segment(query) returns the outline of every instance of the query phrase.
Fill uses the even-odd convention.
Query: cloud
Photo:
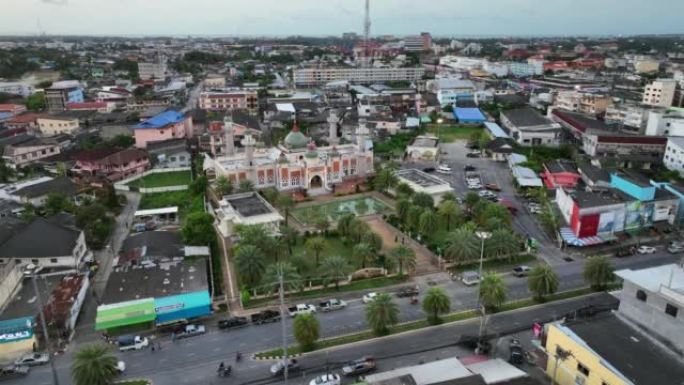
[[[66,5],[68,4],[68,0],[41,0],[41,2],[49,4],[58,5]]]

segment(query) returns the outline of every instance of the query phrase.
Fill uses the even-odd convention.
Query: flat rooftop
[[[570,194],[580,208],[587,208],[603,206],[621,203],[624,203],[626,200],[623,195],[614,189],[608,189],[607,191],[595,192],[590,192],[578,190]]]
[[[265,200],[255,193],[251,193],[246,196],[244,194],[228,196],[223,199],[237,212],[244,218],[269,214],[274,211],[268,205]]]
[[[684,378],[684,365],[670,354],[637,330],[633,328],[613,314],[606,315],[563,325],[584,341],[581,341],[605,360],[604,365],[612,366],[634,384],[672,384],[681,383]]]
[[[24,277],[20,284],[21,286],[7,304],[0,315],[0,320],[6,320],[24,317],[32,317],[38,314],[37,299],[33,286],[32,279]],[[67,273],[62,275],[39,276],[36,285],[41,294],[42,301],[45,306],[54,288],[60,283],[62,279]]]
[[[422,187],[430,187],[442,185],[448,185],[447,182],[439,178],[419,170],[415,169],[407,169],[403,170],[399,170],[395,172],[395,176],[399,178],[404,179]]]
[[[421,147],[429,147],[433,148],[438,146],[439,140],[439,139],[435,137],[423,136],[419,136],[414,139],[410,145],[412,146]]]
[[[684,294],[684,268],[676,264],[669,264],[660,266],[635,270],[629,269],[616,270],[615,274],[624,280],[632,282],[636,285],[646,289],[652,292],[658,292],[663,285],[673,290],[679,291]]]
[[[198,258],[191,261],[187,260],[167,262],[143,266],[125,267],[114,268],[110,276],[102,300],[102,304],[110,304],[146,298],[155,298],[197,291],[208,290],[207,265],[206,258]]]

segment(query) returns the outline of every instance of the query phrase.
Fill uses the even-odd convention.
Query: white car
[[[122,373],[126,370],[126,366],[125,362],[120,360],[120,361],[117,362],[116,369],[118,373]]]
[[[471,190],[478,190],[482,189],[482,185],[480,184],[474,184],[468,183],[467,188]]]
[[[364,304],[367,304],[371,302],[376,298],[378,294],[375,292],[370,292],[372,293],[368,293],[363,296],[362,300]]]
[[[446,174],[450,174],[452,171],[452,170],[448,165],[442,164],[437,167],[437,172]]]
[[[651,254],[656,252],[656,248],[651,246],[641,245],[637,250],[638,253],[641,254]]]
[[[310,381],[309,385],[340,385],[340,376],[337,374],[333,373],[329,373],[317,377]]]

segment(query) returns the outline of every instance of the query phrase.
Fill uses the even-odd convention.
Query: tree
[[[399,268],[399,275],[403,275],[403,269],[405,268],[408,270],[414,269],[417,263],[415,254],[414,250],[404,245],[398,245],[391,249],[389,253],[390,257],[395,261]]]
[[[280,231],[282,235],[282,237],[285,241],[288,247],[288,252],[291,257],[293,254],[293,248],[296,243],[299,235],[298,231],[294,228],[289,226],[282,226]]]
[[[438,224],[438,219],[434,212],[430,209],[426,209],[420,216],[419,221],[419,230],[421,234],[424,238],[428,238],[431,235],[437,230]]]
[[[320,253],[327,247],[327,241],[322,237],[311,237],[306,242],[306,247],[309,251],[313,253],[315,258],[315,265],[318,266]]]
[[[361,268],[365,268],[367,263],[373,258],[375,254],[371,245],[365,243],[361,243],[355,245],[352,250],[352,254],[354,258],[358,261],[361,266]]]
[[[347,276],[349,268],[347,261],[345,258],[335,255],[337,256],[330,256],[324,259],[321,264],[320,268],[322,275],[326,281],[330,281],[334,282],[336,290],[339,290],[339,281],[343,279]]]
[[[351,223],[350,227],[350,231],[348,237],[352,242],[357,244],[362,242],[364,235],[371,231],[370,226],[366,223],[355,217]]]
[[[432,287],[427,292],[423,300],[422,307],[424,312],[428,314],[428,322],[432,324],[437,324],[441,323],[440,315],[448,313],[450,309],[451,303],[450,299],[443,289],[439,287]]]
[[[534,267],[530,272],[528,278],[528,288],[535,295],[535,299],[539,301],[543,301],[545,296],[553,294],[558,290],[559,284],[559,280],[557,275],[550,265],[541,264]]]
[[[205,212],[196,212],[188,215],[185,224],[182,228],[181,233],[184,241],[186,245],[205,246],[209,245],[215,241],[216,236],[213,224],[214,220],[213,216]]]
[[[479,258],[481,250],[481,243],[477,236],[469,229],[465,227],[461,227],[448,234],[445,243],[444,255],[450,260],[456,262],[462,262],[474,260]]]
[[[503,257],[511,257],[520,251],[520,243],[518,237],[510,230],[506,228],[500,228],[493,231],[490,238],[485,243],[485,254],[489,257],[494,257],[498,258]]]
[[[45,202],[44,206],[47,216],[51,216],[63,212],[73,212],[75,207],[73,203],[64,193],[58,192],[49,193]]]
[[[443,200],[438,207],[438,215],[444,219],[446,223],[446,228],[447,232],[450,231],[451,223],[461,216],[460,208],[458,206],[454,201],[450,200]]]
[[[293,207],[295,202],[290,194],[281,194],[278,198],[277,202],[277,206],[279,206],[285,213],[285,226],[288,226],[289,210]]]
[[[399,199],[396,204],[395,207],[399,221],[402,223],[405,223],[408,213],[412,205],[412,203],[407,199]]]
[[[605,290],[609,284],[613,282],[615,278],[614,274],[614,270],[609,258],[605,256],[595,256],[587,259],[584,267],[583,274],[584,279],[588,282],[593,290],[598,291]]]
[[[378,295],[373,301],[366,305],[365,312],[366,321],[376,335],[380,336],[389,334],[389,329],[398,323],[399,319],[399,306],[394,302],[389,294],[384,293]]]
[[[315,218],[314,222],[314,226],[319,232],[326,233],[329,227],[330,227],[330,223],[326,215],[320,215]]]
[[[109,347],[103,344],[92,344],[84,347],[78,351],[75,355],[71,370],[72,377],[76,385],[109,385],[113,383],[118,374],[117,367],[117,358],[111,354]]]
[[[501,277],[495,273],[485,273],[482,278],[480,284],[480,297],[482,305],[487,309],[494,310],[500,307],[505,302],[507,289],[505,283]]]
[[[351,227],[353,223],[356,218],[354,214],[344,214],[338,219],[337,224],[337,230],[340,235],[344,237],[348,237],[351,233]]]
[[[456,202],[457,200],[457,198],[455,194],[451,192],[446,192],[448,193],[444,193],[441,198],[442,200],[442,202],[447,201],[451,201]]]
[[[263,285],[270,288],[272,292],[279,290],[279,277],[282,272],[284,287],[286,291],[298,290],[302,287],[301,277],[294,266],[288,262],[278,262],[273,264],[272,264],[267,267],[262,280]]]
[[[407,183],[401,182],[399,183],[398,183],[395,189],[396,192],[398,197],[404,197],[407,199],[413,196],[415,192],[414,191]]]
[[[26,106],[28,110],[35,111],[40,111],[46,109],[46,103],[44,93],[40,92],[29,96],[26,101]]]
[[[412,231],[418,231],[420,224],[420,217],[423,212],[423,208],[419,206],[410,206],[406,219],[405,227]]]
[[[204,194],[205,191],[208,183],[206,176],[203,175],[198,177],[190,184],[189,188],[192,194],[195,195],[199,195]]]
[[[417,193],[413,195],[413,204],[417,206],[421,207],[425,209],[432,209],[434,206],[434,199],[429,194],[425,193]]]
[[[368,231],[364,232],[361,238],[361,242],[369,245],[374,253],[379,253],[383,246],[383,242],[382,237],[378,234],[368,229]]]
[[[230,180],[226,177],[222,175],[216,179],[216,188],[218,193],[222,196],[229,195],[231,194],[233,189],[233,185]]]
[[[265,256],[262,250],[251,244],[242,244],[237,249],[235,255],[235,262],[238,273],[242,279],[243,283],[251,287],[259,283],[265,270]]]
[[[386,193],[388,189],[389,189],[395,186],[397,182],[397,179],[392,170],[388,168],[382,168],[377,174],[374,180],[374,186],[376,190]]]
[[[240,192],[246,192],[253,191],[254,189],[254,185],[252,181],[247,179],[239,182],[239,188]]]
[[[68,168],[68,166],[63,162],[58,162],[56,166],[55,173],[56,171],[57,176],[62,177],[63,177],[67,176]]]
[[[295,317],[293,323],[293,336],[300,346],[301,351],[310,351],[314,349],[320,335],[320,323],[313,313],[301,314]]]
[[[469,211],[472,211],[475,206],[481,199],[476,192],[468,192],[465,198],[465,204]]]

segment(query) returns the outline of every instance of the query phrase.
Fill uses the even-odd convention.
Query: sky
[[[8,0],[0,0],[2,7],[0,35],[34,35],[38,33],[70,35],[187,35],[244,36],[339,35],[344,32],[363,32],[364,0]],[[684,33],[684,0],[371,0],[372,35],[411,35],[425,31],[437,36],[585,35],[615,35]]]

